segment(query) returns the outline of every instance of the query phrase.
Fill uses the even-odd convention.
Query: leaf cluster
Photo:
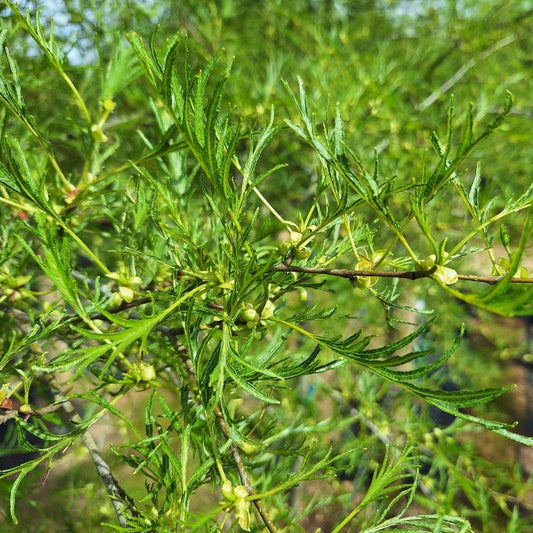
[[[432,289],[491,312],[513,316],[531,313],[532,282],[522,262],[533,230],[528,217],[516,242],[501,221],[531,210],[532,188],[503,204],[482,201],[480,166],[469,187],[465,164],[511,115],[512,98],[508,92],[494,118],[484,124],[470,105],[460,121],[454,115],[454,99],[450,101],[443,142],[435,132],[429,139],[433,154],[421,153],[419,177],[389,176],[376,149],[368,166],[351,142],[341,103],[330,120],[316,121],[308,85],[300,78],[284,85],[289,118],[280,122],[274,112],[254,119],[236,111],[227,91],[234,75],[220,52],[197,69],[190,39],[177,32],[161,47],[154,32],[148,42],[132,31],[98,67],[99,84],[90,88],[70,73],[52,29],[6,0],[13,22],[37,45],[69,103],[61,121],[74,125],[71,138],[58,140],[46,117],[31,113],[19,62],[9,50],[9,30],[2,31],[3,62],[0,79],[3,127],[0,142],[0,197],[9,231],[3,234],[0,261],[0,303],[6,326],[2,326],[0,367],[5,421],[14,424],[18,446],[37,457],[1,472],[2,479],[17,474],[10,493],[10,516],[16,523],[15,505],[23,480],[41,464],[52,465],[66,448],[85,443],[111,499],[118,522],[106,525],[118,531],[258,529],[262,523],[270,532],[303,520],[320,505],[291,509],[290,502],[308,482],[329,483],[347,461],[356,461],[361,477],[369,476],[359,504],[346,511],[345,495],[333,493],[327,503],[344,505],[333,532],[355,523],[363,530],[471,531],[467,516],[459,518],[426,489],[425,512],[413,517],[407,512],[422,486],[417,456],[424,452],[407,433],[398,432],[399,446],[392,446],[386,429],[378,427],[380,412],[390,426],[382,405],[404,397],[402,411],[416,402],[454,417],[449,439],[457,427],[479,427],[529,446],[533,439],[510,431],[514,426],[483,417],[478,409],[513,387],[449,390],[432,380],[458,350],[465,329],[458,326],[450,348],[421,347],[437,323],[433,317],[386,340],[363,328],[358,317],[376,305],[388,324],[401,325],[398,313],[416,311],[402,283],[431,283]],[[115,461],[143,480],[143,497],[128,495],[88,435],[106,413],[116,419],[126,437],[112,449]],[[307,195],[295,210],[275,186],[280,176],[296,188],[278,144],[284,138],[311,160],[314,176],[307,185]],[[480,238],[492,266],[489,288],[470,291],[454,284],[470,278],[458,268]],[[470,228],[441,237],[435,213],[453,192],[471,221]],[[31,393],[39,382],[50,392],[46,407],[38,407]],[[495,234],[502,240],[508,261],[498,260],[492,251]],[[333,400],[339,401],[343,419],[323,414]],[[358,384],[344,395],[342,380],[354,377]],[[367,450],[379,441],[383,456],[374,459]],[[205,486],[216,496],[197,504]],[[473,480],[466,479],[461,489],[473,495]],[[322,387],[323,404],[314,401],[315,387]],[[353,438],[355,424],[367,435]],[[348,450],[341,442],[352,433]],[[303,17],[310,14],[297,2]],[[139,110],[132,120],[129,107]]]

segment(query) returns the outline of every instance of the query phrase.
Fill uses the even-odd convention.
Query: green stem
[[[27,211],[25,212],[35,213],[40,212],[40,210],[28,205],[21,204],[19,203],[3,197],[0,197],[0,202],[2,202],[15,208],[21,211]]]
[[[296,224],[285,220],[280,216],[274,208],[256,187],[254,187],[253,190],[258,197],[265,206],[274,216],[274,217],[284,225],[288,231],[291,231],[289,225],[296,227]]]
[[[82,239],[59,217],[55,218],[58,223],[73,239],[85,252],[90,258],[107,276],[111,271],[100,260]]]
[[[472,239],[479,232],[486,227],[503,218],[510,214],[518,212],[531,207],[530,203],[510,210],[504,210],[481,224],[474,230],[472,231],[465,237],[449,252],[451,257],[452,256],[464,247],[468,241]]]
[[[359,504],[356,508],[351,511],[342,521],[339,525],[338,524],[332,532],[333,533],[337,533],[351,521],[356,515],[360,510],[362,508],[362,504]]]

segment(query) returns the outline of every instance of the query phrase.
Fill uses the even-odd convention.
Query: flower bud
[[[132,367],[128,373],[131,381],[133,381],[136,385],[136,391],[142,391],[148,389],[155,379],[156,377],[156,371],[153,365],[141,361],[139,362],[135,362]]]
[[[274,315],[275,307],[275,306],[271,300],[267,300],[265,304],[261,313],[261,318],[262,320],[266,320],[270,318]]]
[[[138,276],[130,276],[127,280],[127,285],[130,287],[134,288],[138,288],[143,282],[143,280]]]
[[[290,241],[292,245],[292,246],[296,246],[299,244],[303,237],[301,233],[297,232],[291,232],[290,235]]]
[[[233,488],[233,492],[236,497],[241,499],[245,498],[249,495],[247,489],[242,485],[238,485],[240,486],[236,486]]]
[[[456,283],[458,280],[458,276],[456,271],[450,268],[444,267],[439,265],[431,276],[432,278],[437,280],[444,285],[448,285]]]
[[[152,380],[156,378],[156,373],[155,369],[153,365],[142,362],[140,362],[138,366],[139,370],[139,374],[141,381],[147,382]]]
[[[432,254],[420,261],[420,265],[423,271],[428,271],[434,268],[436,263],[436,255]]]
[[[294,249],[294,258],[298,260],[300,260],[307,259],[310,255],[310,249],[306,247],[302,246],[299,247]]]
[[[359,276],[355,281],[355,286],[362,289],[367,289],[373,286],[377,282],[378,278],[374,276]],[[355,270],[366,271],[372,270],[374,263],[366,258],[361,258],[355,266]]]
[[[308,292],[305,288],[301,287],[298,287],[297,289],[299,293],[299,298],[300,302],[306,302],[308,297]]]
[[[355,281],[355,286],[362,289],[366,289],[369,288],[376,283],[377,279],[376,277],[364,276],[359,276]]]
[[[115,109],[116,105],[114,101],[112,99],[108,98],[106,98],[103,103],[103,106],[106,112],[111,112]]]
[[[246,455],[250,455],[251,456],[256,455],[261,451],[261,447],[255,444],[252,444],[248,442],[241,442],[243,443],[239,445],[239,447]]]
[[[108,141],[108,137],[104,134],[100,125],[96,124],[92,126],[91,130],[91,134],[93,138],[93,139],[99,143],[104,143]]]
[[[34,411],[30,405],[28,404],[22,404],[19,409],[19,412],[22,414],[30,414],[34,413]]]
[[[528,278],[529,276],[529,271],[527,267],[520,265],[522,266],[519,266],[514,276],[514,277],[523,278]]]
[[[123,286],[118,286],[118,291],[123,301],[130,302],[133,300],[134,294],[133,290],[131,288]]]
[[[285,240],[280,243],[279,248],[280,252],[284,255],[288,254],[292,248],[292,246],[291,241],[287,240]]]
[[[491,272],[493,276],[505,276],[510,269],[512,264],[510,259],[506,257],[500,257],[494,265]],[[529,271],[524,265],[520,265],[515,272],[513,277],[518,278],[529,278]]]
[[[242,311],[241,309],[240,315],[239,315],[241,319],[249,324],[249,325],[258,322],[260,318],[259,313],[255,309],[252,304],[247,303]]]
[[[229,501],[233,501],[235,500],[235,496],[233,492],[233,487],[230,480],[226,479],[223,484],[221,488],[221,491],[224,498]]]

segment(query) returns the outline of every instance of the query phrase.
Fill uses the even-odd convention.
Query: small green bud
[[[262,320],[266,320],[270,318],[274,315],[275,307],[275,306],[271,300],[267,300],[265,304],[261,313],[261,318]]]
[[[376,283],[377,279],[376,277],[364,276],[359,276],[355,281],[355,286],[362,289],[366,289],[369,288]]]
[[[143,362],[140,362],[138,366],[139,368],[139,372],[141,381],[147,382],[152,380],[156,378],[156,372],[154,367],[152,364],[148,364]]]
[[[235,515],[239,524],[242,529],[246,531],[250,531],[250,514],[249,510],[250,506],[250,502],[245,499],[248,495],[248,491],[244,486],[240,485],[235,487],[233,491],[236,497],[234,504]]]
[[[355,281],[355,286],[362,289],[366,289],[371,287],[377,282],[378,278],[374,276],[359,276]],[[355,270],[366,271],[372,270],[374,263],[366,258],[361,258],[355,266]]]
[[[519,266],[514,276],[514,277],[523,278],[528,278],[529,276],[529,269],[522,265],[520,266]]]
[[[511,260],[506,257],[500,257],[497,261],[493,266],[492,271],[492,275],[497,276],[505,276],[511,267]],[[513,277],[518,278],[529,278],[529,271],[524,265],[520,265],[517,269]]]
[[[310,256],[311,252],[309,248],[302,246],[299,247],[294,249],[294,258],[298,260],[301,260],[306,259]]]
[[[449,268],[437,263],[437,258],[435,254],[430,254],[426,259],[421,260],[417,268],[422,270],[424,272],[428,272],[432,271],[431,278],[436,280],[445,285],[449,285],[458,282],[458,273],[453,269]],[[443,260],[445,261],[449,256],[448,252],[443,252]]]
[[[492,269],[491,274],[494,276],[500,276],[505,275],[505,274],[508,270],[510,266],[510,262],[508,258],[500,257],[495,264],[494,263]]]
[[[260,320],[260,316],[251,303],[246,303],[244,309],[240,313],[240,318],[244,321],[248,323],[248,325],[252,325]]]
[[[130,370],[129,369],[128,375],[131,383],[132,380],[136,385],[136,390],[141,391],[146,390],[155,379],[156,377],[156,371],[153,365],[141,361],[139,362],[135,362]]]
[[[247,489],[242,485],[233,487],[230,481],[226,479],[221,487],[221,491],[224,499],[232,505],[238,522],[241,528],[247,531],[250,531],[250,516],[249,512],[250,502],[245,499],[249,496]]]
[[[127,280],[127,285],[130,287],[134,288],[138,288],[143,282],[143,280],[138,276],[130,276]]]
[[[235,496],[233,492],[233,488],[232,484],[230,480],[226,479],[223,484],[221,488],[221,491],[224,498],[229,501],[232,502],[235,500]]]
[[[300,302],[306,302],[308,297],[308,292],[305,288],[301,287],[298,287],[297,289],[299,293],[299,298]]]
[[[91,130],[91,134],[94,140],[98,142],[99,143],[104,143],[108,141],[108,138],[103,132],[100,125],[96,124],[92,126]]]
[[[279,247],[280,252],[284,255],[291,253],[295,259],[300,260],[305,259],[309,257],[311,252],[310,249],[305,246],[301,245],[303,238],[302,233],[293,231],[290,231],[290,235],[289,239],[282,241]]]
[[[250,455],[251,456],[256,455],[261,451],[261,447],[255,444],[252,444],[248,442],[243,442],[243,443],[239,445],[239,447],[246,455]]]
[[[297,232],[291,232],[290,235],[290,241],[293,247],[297,246],[299,244],[303,237],[301,233]]]
[[[118,288],[118,292],[123,301],[130,302],[132,301],[134,297],[134,293],[132,289],[128,287],[123,286],[119,286]]]
[[[109,303],[112,307],[120,305],[122,303],[123,299],[119,292],[114,292],[111,297]]]
[[[114,110],[116,106],[115,102],[111,99],[110,98],[106,98],[103,103],[103,106],[106,112],[107,111],[109,113],[113,111]]]
[[[291,241],[287,240],[285,240],[280,243],[279,248],[280,252],[284,255],[288,254],[292,248],[292,246]]]
[[[439,265],[431,276],[432,278],[437,280],[444,285],[448,285],[456,283],[458,280],[458,275],[456,271],[450,268],[445,267]]]
[[[435,254],[431,254],[426,258],[420,261],[420,265],[423,271],[428,271],[434,268],[436,263],[436,256]]]
[[[35,412],[29,404],[24,404],[20,406],[19,411],[20,413],[25,414],[31,414]]]
[[[242,485],[238,485],[240,486],[236,486],[233,488],[233,492],[236,497],[236,498],[241,499],[245,498],[249,495],[247,489]]]

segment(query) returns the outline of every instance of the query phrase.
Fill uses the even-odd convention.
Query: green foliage
[[[16,524],[25,481],[43,466],[52,474],[65,449],[86,446],[113,506],[99,522],[116,531],[305,530],[321,510],[336,521],[317,525],[332,531],[472,531],[477,524],[490,531],[490,507],[498,504],[510,527],[522,528],[520,510],[509,503],[519,501],[520,472],[510,488],[505,472],[496,479],[492,493],[478,480],[491,475],[478,450],[461,451],[460,441],[482,431],[531,447],[533,438],[516,432],[486,406],[514,387],[470,377],[452,391],[438,381],[462,352],[463,328],[451,301],[506,317],[532,314],[533,282],[524,263],[530,242],[533,189],[518,185],[504,200],[485,192],[481,166],[493,158],[480,150],[512,119],[512,95],[498,88],[499,109],[475,111],[461,89],[449,99],[448,114],[437,112],[424,120],[445,126],[445,134],[430,133],[427,151],[413,146],[415,118],[396,102],[404,71],[388,60],[391,49],[376,36],[358,35],[374,52],[377,64],[363,63],[364,54],[344,46],[357,27],[350,3],[295,2],[292,15],[276,1],[261,7],[240,1],[177,7],[179,19],[188,8],[194,29],[189,38],[167,25],[147,38],[126,23],[127,34],[103,33],[94,69],[73,69],[63,53],[61,40],[37,13],[23,12],[7,0],[8,13],[2,33],[0,180],[3,230],[0,270],[2,409],[0,423],[15,427],[17,446],[35,455],[2,471],[1,478],[16,480],[8,487],[10,519]],[[273,34],[289,28],[269,64],[269,88],[239,87],[248,66],[226,60],[221,45],[231,48],[233,24],[245,8]],[[360,60],[359,89],[334,87],[340,101],[333,114],[321,103],[322,85],[333,81],[306,58],[297,68],[286,48],[318,46],[319,67],[334,46],[333,61],[353,66]],[[29,50],[39,49],[48,79],[57,82],[62,108],[38,107],[39,81],[27,74]],[[359,15],[382,35],[408,30],[367,2]],[[120,440],[101,451],[93,439],[106,415],[112,419]],[[385,126],[392,145],[405,127],[405,152],[379,147],[364,161]],[[434,87],[433,75],[454,53],[436,56],[420,75],[423,88]],[[367,100],[366,127],[348,120],[347,105],[356,107]],[[425,414],[433,409],[455,420],[443,429],[433,427]],[[442,310],[439,320],[414,300],[421,293]],[[417,106],[423,112],[447,92],[445,83]],[[468,267],[468,259],[480,253],[487,253],[490,274],[480,266]],[[478,57],[484,59],[515,41],[506,37]],[[353,472],[350,490],[339,482],[342,472]],[[136,7],[131,18],[141,21],[148,11]],[[419,471],[429,459],[434,478]],[[33,396],[38,384],[46,390],[39,401]],[[507,257],[496,257],[496,237]],[[320,486],[316,499],[305,488]],[[467,165],[480,158],[473,176]],[[265,42],[256,37],[258,58]],[[285,67],[285,87],[277,81]],[[219,42],[226,24],[227,43]]]

